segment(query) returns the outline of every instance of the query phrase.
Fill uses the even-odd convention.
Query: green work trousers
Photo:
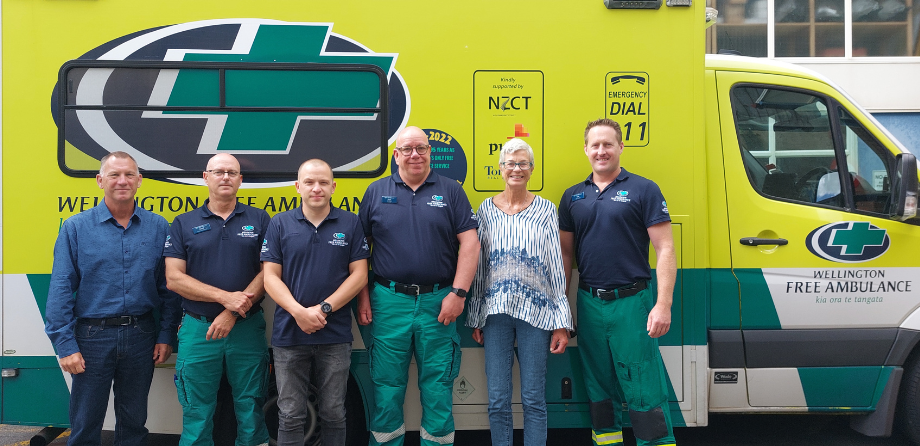
[[[237,446],[251,446],[267,444],[270,439],[264,421],[263,408],[268,379],[268,353],[265,332],[266,324],[262,311],[238,320],[226,338],[206,340],[206,334],[211,323],[184,314],[178,335],[179,343],[175,380],[179,402],[183,409],[183,428],[179,443],[180,446],[202,445],[213,446],[213,421],[218,390],[222,376],[225,371],[231,386],[237,423]]]
[[[442,300],[450,292],[449,288],[415,296],[398,293],[379,284],[375,284],[370,294],[373,319],[371,330],[372,344],[369,349],[371,378],[374,384],[375,408],[371,423],[370,445],[403,445],[405,430],[403,410],[410,360],[414,353],[416,360],[422,412],[420,436],[422,445],[452,445],[454,437],[454,423],[452,415],[452,385],[459,372],[461,354],[459,338],[454,322],[446,326],[438,322]]]
[[[624,396],[629,409],[630,419],[638,445],[675,445],[668,401],[667,375],[661,358],[657,339],[651,338],[647,332],[647,321],[649,313],[654,304],[651,290],[647,289],[633,296],[607,301],[598,298],[583,290],[579,290],[577,302],[578,328],[578,346],[584,371],[584,379],[589,398],[593,433],[592,437],[595,445],[622,445],[623,405]]]

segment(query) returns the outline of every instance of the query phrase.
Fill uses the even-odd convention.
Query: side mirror
[[[916,157],[910,153],[902,153],[897,155],[896,160],[896,175],[892,180],[892,186],[891,190],[894,203],[893,211],[891,217],[896,220],[903,221],[916,217],[917,213],[918,195],[918,190],[920,190],[920,183],[918,183],[917,164]]]

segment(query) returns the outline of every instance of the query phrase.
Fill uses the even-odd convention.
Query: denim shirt
[[[103,200],[94,208],[67,219],[62,226],[54,247],[54,259],[46,311],[46,331],[61,358],[80,352],[73,332],[78,318],[101,318],[128,315],[139,316],[155,309],[160,312],[161,326],[156,343],[173,343],[181,315],[180,303],[177,295],[167,290],[163,252],[169,226],[163,217],[136,206],[127,228],[123,228],[114,218]]]

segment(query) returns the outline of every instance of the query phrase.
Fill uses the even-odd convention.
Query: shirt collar
[[[330,211],[328,215],[324,218],[323,222],[330,220],[337,220],[341,211],[340,209],[335,207],[330,204]],[[298,207],[297,210],[300,211],[295,213],[296,219],[304,221],[309,223],[306,218],[303,212],[302,207]]]
[[[618,182],[625,181],[629,177],[630,173],[626,169],[621,167],[621,171],[612,184]],[[593,179],[593,172],[588,176],[584,182],[585,185],[590,185],[594,184]]]
[[[429,173],[424,182],[424,183],[428,184],[432,184],[437,182],[439,175],[435,173],[432,168]],[[406,184],[399,174],[398,168],[391,176],[391,178],[395,183],[400,184]]]
[[[115,219],[106,205],[104,199],[99,201],[99,203],[94,209],[96,219],[99,223]],[[140,220],[140,217],[138,213],[138,207],[136,203],[130,220]]]
[[[200,210],[204,217],[208,217],[215,216],[220,217],[215,214],[208,208],[209,198],[203,203],[205,204],[201,206],[197,209]],[[243,213],[244,209],[241,207],[239,202],[237,202],[232,213],[230,214],[234,215]]]

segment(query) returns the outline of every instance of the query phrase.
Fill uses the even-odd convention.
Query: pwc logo
[[[878,227],[868,222],[844,221],[825,225],[815,229],[806,237],[806,246],[811,253],[826,260],[843,263],[858,263],[873,260],[883,255],[889,248],[891,242],[886,230]]]
[[[52,114],[58,127],[65,125],[64,141],[58,141],[61,170],[88,169],[87,157],[98,160],[111,151],[122,150],[134,156],[147,177],[151,170],[166,178],[197,176],[195,181],[179,180],[200,184],[200,172],[214,153],[235,154],[246,172],[268,173],[262,178],[247,174],[246,179],[264,182],[269,178],[296,174],[296,165],[308,158],[323,158],[338,172],[383,170],[388,160],[382,138],[391,143],[408,120],[410,105],[409,91],[395,67],[397,53],[375,53],[362,44],[332,32],[333,23],[300,23],[261,19],[220,19],[185,23],[144,30],[107,42],[81,56],[78,60],[112,61],[114,68],[76,68],[66,73],[66,85],[57,85],[52,95]],[[190,68],[168,69],[130,69],[117,66],[122,61],[129,63],[137,61],[201,63]],[[386,89],[388,117],[385,129],[380,112],[346,115],[335,110],[341,108],[380,108],[381,88]],[[285,69],[293,63],[332,67],[294,73]],[[386,80],[369,71],[359,72],[348,67],[356,64],[379,67]],[[208,63],[235,63],[246,68],[220,70],[207,68]],[[271,109],[260,113],[248,111],[245,107]],[[318,111],[304,112],[305,106]],[[290,111],[283,107],[301,108]]]

